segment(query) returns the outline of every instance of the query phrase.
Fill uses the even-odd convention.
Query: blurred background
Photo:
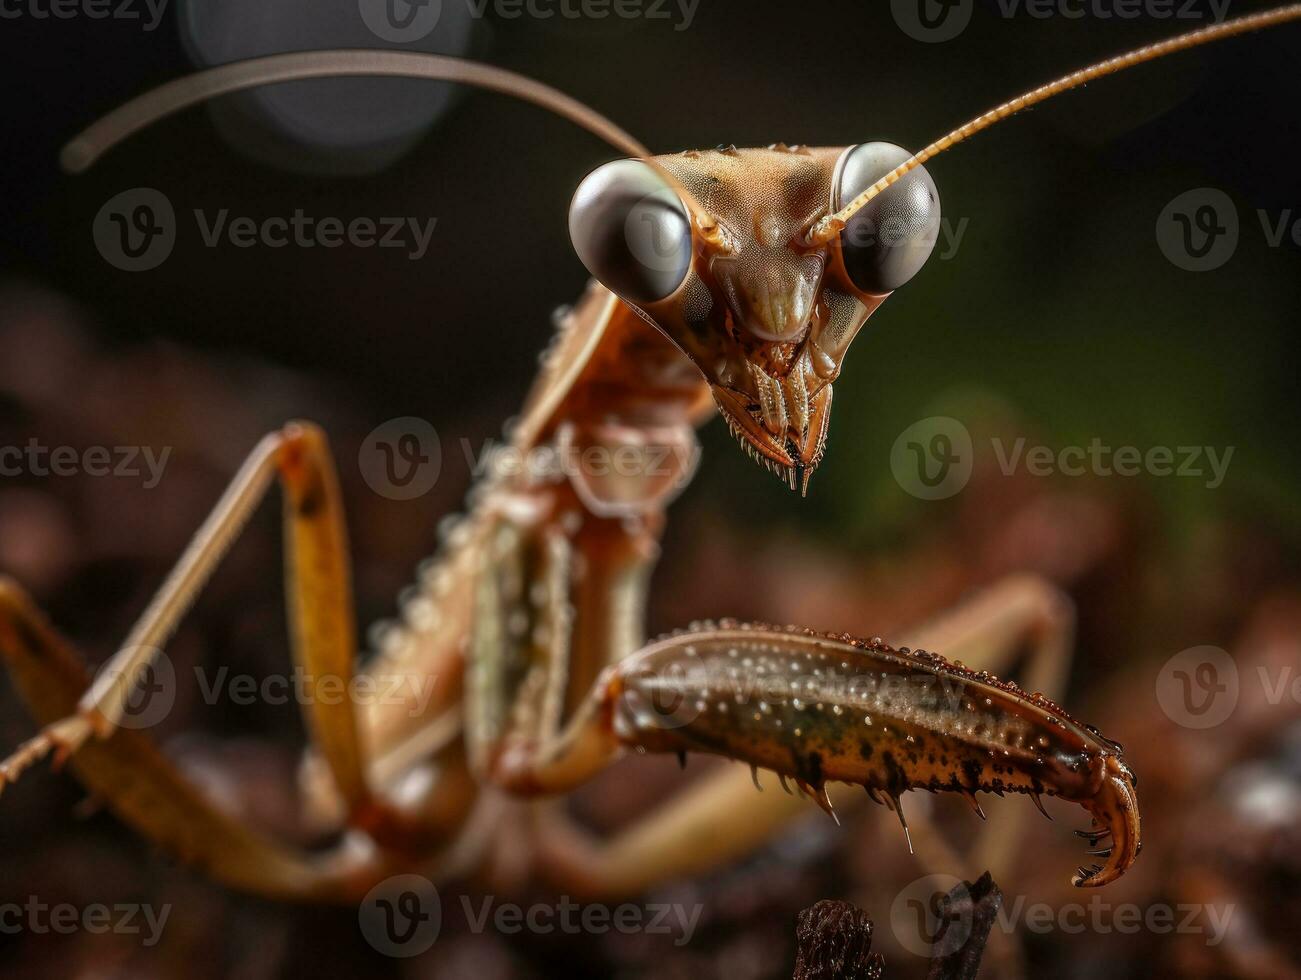
[[[613,152],[566,122],[500,96],[396,79],[295,83],[188,111],[138,134],[79,178],[57,169],[59,146],[111,107],[200,65],[314,47],[389,47],[469,55],[540,79],[591,104],[657,151],[778,142],[841,146],[881,138],[915,149],[1000,101],[1085,63],[1267,4],[1148,5],[1129,18],[1107,3],[1051,5],[1038,17],[1010,1],[941,5],[650,1],[602,18],[600,4],[436,3],[385,8],[365,0],[196,0],[51,8],[24,0],[0,24],[6,151],[0,158],[0,447],[148,447],[169,452],[161,480],[11,466],[0,479],[0,572],[18,578],[95,664],[112,651],[256,439],[293,416],[318,420],[332,436],[350,513],[361,623],[394,615],[394,597],[435,544],[438,518],[460,508],[476,453],[517,409],[550,334],[550,310],[577,297],[586,275],[567,243],[566,212],[575,186]],[[926,268],[872,317],[845,361],[825,460],[803,501],[749,462],[718,423],[705,428],[700,474],[672,511],[649,617],[652,632],[726,614],[888,637],[1010,572],[1033,570],[1056,582],[1078,602],[1078,638],[1065,705],[1127,746],[1144,805],[1145,853],[1127,878],[1105,889],[1104,927],[994,930],[985,976],[1301,976],[1301,691],[1301,506],[1294,341],[1301,287],[1301,194],[1295,128],[1301,29],[1292,27],[1212,46],[1096,83],[997,127],[931,163],[949,229]],[[475,881],[444,889],[442,934],[426,954],[394,961],[366,944],[353,909],[295,909],[235,895],[175,865],[90,802],[72,779],[41,766],[5,792],[0,808],[0,902],[145,903],[174,910],[157,946],[120,934],[0,932],[0,970],[17,977],[99,976],[712,977],[789,977],[795,957],[795,913],[822,898],[847,898],[873,915],[890,977],[925,974],[891,909],[909,884],[938,868],[908,854],[893,816],[873,807],[838,829],[818,811],[749,862],[641,898],[701,908],[694,936],[476,933],[460,910]],[[224,664],[258,675],[287,669],[276,506],[265,507],[168,649],[177,665]],[[293,835],[292,767],[303,733],[293,706],[207,704],[185,685],[159,732],[179,755],[257,787],[254,819]],[[437,219],[425,249],[207,246],[195,210],[205,216]],[[356,462],[367,432],[404,415],[431,420],[445,449],[437,484],[411,501],[371,492]],[[1022,858],[999,881],[1010,907],[1090,901],[1069,887],[1081,814],[1049,804],[1056,821],[1025,824]],[[611,829],[710,768],[651,758],[618,767],[573,802],[586,823]],[[108,201],[143,187],[159,192],[174,210],[176,233],[163,258],[140,272],[94,232]],[[1094,446],[1211,450],[1226,464],[1217,480],[1205,450],[1184,474],[1006,466],[1008,448]],[[907,429],[954,419],[970,439],[970,474],[926,500],[892,449]],[[1237,696],[1212,727],[1171,705],[1172,657],[1208,645],[1228,652]],[[1200,908],[1202,930],[1116,927],[1115,909]],[[0,752],[34,731],[8,680],[0,681]],[[976,830],[962,800],[927,805],[959,843]],[[989,801],[991,822],[1025,800]],[[1208,909],[1229,923],[1212,942]]]

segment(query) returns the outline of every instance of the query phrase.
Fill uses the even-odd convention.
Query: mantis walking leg
[[[186,862],[232,886],[274,897],[299,900],[356,899],[385,873],[374,849],[368,854],[349,848],[314,857],[281,845],[218,809],[164,756],[145,733],[127,728],[114,728],[103,738],[89,738],[70,758],[70,765],[85,785],[142,834]],[[33,716],[47,725],[77,714],[79,699],[89,688],[89,675],[83,660],[56,635],[15,584],[0,579],[0,654]]]
[[[307,724],[346,809],[347,822],[383,843],[405,850],[424,850],[430,828],[417,826],[372,791],[367,772],[367,752],[359,737],[351,688],[356,647],[346,537],[338,485],[324,435],[312,425],[295,423],[260,441],[120,649],[90,684],[78,683],[76,669],[65,665],[61,682],[32,667],[41,660],[39,652],[56,644],[47,634],[30,627],[35,615],[14,585],[8,587],[7,628],[3,636],[4,654],[16,674],[23,665],[31,681],[24,690],[45,727],[0,765],[0,780],[9,781],[51,750],[73,759],[98,791],[113,801],[117,791],[110,775],[130,768],[131,753],[155,752],[139,733],[125,733],[119,728],[131,696],[163,644],[278,475],[285,492],[285,523],[292,649],[296,663],[318,686],[304,707]],[[180,778],[158,757],[151,756],[148,764],[134,773],[121,792],[142,784],[150,795],[168,795]],[[126,800],[121,809],[146,830],[170,839],[169,822],[156,820]],[[185,813],[206,806],[191,787],[180,795]],[[347,692],[343,697],[320,697],[320,683],[327,678]],[[215,838],[201,847],[214,858],[220,854]],[[61,699],[70,702],[62,712],[51,710]],[[67,653],[66,664],[75,664],[78,659]]]

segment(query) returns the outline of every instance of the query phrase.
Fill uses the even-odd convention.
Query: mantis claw
[[[1046,815],[1040,794],[1058,795],[1089,810],[1102,830],[1084,835],[1093,845],[1109,832],[1116,841],[1104,866],[1075,874],[1074,884],[1094,887],[1118,878],[1137,856],[1140,828],[1134,780],[1115,743],[1075,722],[1058,705],[983,673],[971,672],[929,652],[900,650],[847,637],[727,621],[672,635],[647,647],[618,665],[618,681],[609,687],[624,704],[606,706],[615,737],[622,745],[653,751],[704,751],[748,762],[757,775],[758,766],[773,769],[789,794],[788,777],[834,818],[825,786],[830,779],[863,785],[870,797],[896,811],[910,851],[914,849],[900,797],[909,789],[959,792],[985,818],[974,792],[1023,793]]]

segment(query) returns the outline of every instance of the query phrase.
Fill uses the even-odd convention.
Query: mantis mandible
[[[538,870],[577,894],[624,894],[717,865],[758,846],[804,810],[799,796],[753,792],[760,768],[776,772],[833,815],[867,795],[903,816],[901,794],[914,788],[961,793],[983,817],[976,792],[1059,796],[1093,816],[1086,836],[1104,862],[1079,868],[1074,884],[1099,887],[1122,876],[1141,848],[1136,782],[1119,746],[1054,704],[1070,653],[1070,606],[1050,585],[1029,576],[1008,580],[907,638],[909,647],[724,619],[646,643],[640,623],[668,503],[690,478],[696,427],[718,410],[746,452],[803,494],[824,453],[834,385],[851,342],[869,316],[925,265],[940,218],[939,196],[925,162],[1011,114],[1089,81],[1193,46],[1301,18],[1298,3],[1193,32],[1104,61],[1024,94],[970,121],[915,154],[880,141],[835,148],[778,145],[656,155],[593,110],[534,80],[470,61],[401,52],[345,51],[281,55],[212,69],[144,94],[90,127],[64,150],[64,167],[79,172],[119,141],[161,117],[220,94],[276,82],[335,75],[395,75],[460,82],[526,99],[587,128],[626,155],[585,178],[570,207],[570,239],[594,280],[565,315],[509,443],[517,452],[548,448],[557,460],[595,450],[641,462],[616,474],[561,467],[491,468],[403,606],[403,624],[359,666],[342,502],[325,436],[311,423],[293,422],[259,442],[117,653],[94,678],[13,581],[0,581],[0,653],[42,730],[0,765],[0,786],[52,751],[134,828],[230,886],[290,900],[354,901],[387,875],[414,867],[446,871],[485,862],[512,806],[539,815],[530,844]],[[308,854],[276,841],[218,809],[141,733],[120,726],[130,693],[274,481],[283,489],[292,657],[313,676],[437,679],[425,710],[315,699],[304,708],[314,746],[301,766],[306,821],[348,832],[336,850]],[[749,765],[710,776],[610,840],[595,840],[529,798],[572,790],[626,752],[715,753]],[[1025,690],[990,675],[1023,642],[1034,647]]]

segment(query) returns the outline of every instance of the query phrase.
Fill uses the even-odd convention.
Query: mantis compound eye
[[[569,229],[575,251],[591,274],[619,296],[636,304],[660,301],[674,292],[686,278],[693,252],[690,216],[683,202],[660,174],[639,160],[620,160],[603,165],[588,176],[579,187],[570,206]]]
[[[926,262],[938,235],[941,213],[938,193],[932,178],[920,165],[878,195],[849,219],[840,237],[845,268],[854,285],[868,294],[889,293],[910,280]],[[832,209],[839,210],[912,155],[891,142],[872,142],[849,148],[838,162],[833,184]]]

